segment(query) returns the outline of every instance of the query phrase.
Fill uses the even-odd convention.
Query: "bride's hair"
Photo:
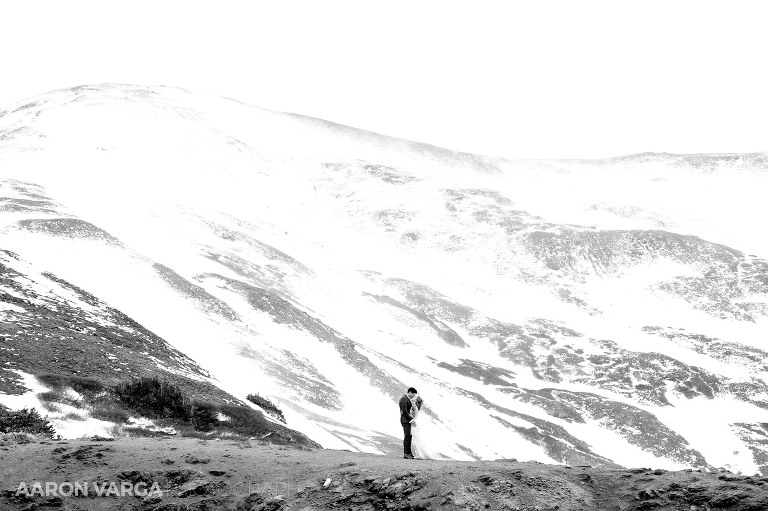
[[[415,403],[418,409],[420,410],[420,407],[421,409],[423,403],[423,399],[419,396],[418,395],[415,399]]]

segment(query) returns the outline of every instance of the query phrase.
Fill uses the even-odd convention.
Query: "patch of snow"
[[[177,430],[171,426],[163,427],[159,426],[153,421],[147,418],[143,417],[134,417],[132,416],[127,419],[127,422],[130,426],[140,428],[148,431],[165,433],[171,435],[177,434]]]
[[[49,392],[49,388],[39,382],[33,375],[20,371],[13,370],[21,377],[23,385],[30,390],[20,395],[14,395],[0,394],[0,404],[12,410],[18,410],[23,408],[36,409],[42,417],[46,417],[54,428],[56,433],[62,437],[68,439],[88,437],[93,435],[112,436],[111,430],[116,425],[111,422],[100,420],[90,417],[88,411],[62,403],[53,403],[56,411],[47,410],[38,397],[40,393]],[[71,389],[67,389],[66,396],[81,401],[83,397]],[[70,414],[78,418],[65,417]]]

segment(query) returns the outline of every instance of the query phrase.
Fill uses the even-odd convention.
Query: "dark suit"
[[[410,421],[414,418],[411,414],[412,404],[407,395],[403,395],[399,402],[400,414],[400,421],[403,427],[404,433],[404,437],[403,446],[405,455],[412,455],[411,446],[412,441],[411,426]]]

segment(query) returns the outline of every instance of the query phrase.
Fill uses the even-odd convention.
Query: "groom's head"
[[[408,397],[412,399],[417,393],[417,391],[415,388],[411,387],[410,387],[407,392]]]

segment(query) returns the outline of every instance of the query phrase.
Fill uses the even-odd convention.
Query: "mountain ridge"
[[[397,452],[400,433],[392,402],[409,385],[423,392],[432,428],[428,448],[437,458],[480,459],[518,457],[571,464],[580,457],[605,466],[722,467],[747,473],[768,473],[768,390],[760,335],[768,314],[768,251],[753,235],[765,206],[754,200],[766,178],[755,155],[756,171],[730,173],[732,157],[716,163],[658,165],[654,158],[628,177],[605,169],[605,161],[536,161],[489,159],[333,125],[185,92],[141,87],[94,86],[44,95],[34,105],[0,117],[0,245],[52,275],[78,286],[139,324],[209,372],[212,384],[239,400],[257,389],[282,405],[289,426],[325,446],[384,454]],[[742,194],[726,208],[712,209],[710,199],[737,189]],[[718,435],[723,444],[713,446],[706,435]],[[620,157],[610,164],[628,168]]]

